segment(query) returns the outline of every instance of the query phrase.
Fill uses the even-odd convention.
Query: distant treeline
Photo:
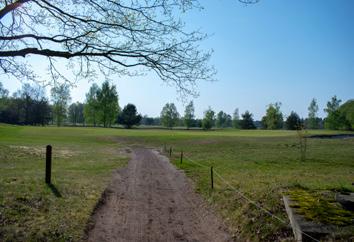
[[[24,125],[42,125],[55,124],[59,126],[66,125],[98,126],[111,127],[119,124],[131,129],[134,125],[155,126],[161,126],[172,129],[174,127],[199,128],[207,130],[214,128],[257,129],[287,129],[291,130],[302,129],[319,129],[350,130],[354,129],[354,100],[350,100],[340,106],[341,101],[335,96],[328,102],[324,110],[327,114],[326,118],[322,119],[317,116],[319,108],[316,99],[312,100],[308,108],[308,117],[302,118],[293,110],[287,118],[281,111],[281,102],[269,104],[263,117],[260,121],[254,121],[252,112],[246,111],[240,115],[237,107],[232,115],[226,113],[222,111],[215,113],[210,107],[205,111],[202,119],[195,118],[194,105],[192,101],[185,107],[184,114],[180,115],[174,103],[167,103],[162,109],[160,117],[140,116],[134,104],[128,104],[121,110],[118,101],[118,94],[115,86],[106,81],[100,87],[96,84],[92,85],[86,95],[85,103],[78,102],[69,104],[71,100],[69,86],[65,84],[54,86],[51,90],[50,100],[46,96],[44,90],[41,86],[37,85],[24,84],[21,89],[10,95],[0,81],[0,122],[4,123]]]
[[[28,84],[24,84],[21,90],[19,90],[10,97],[7,90],[3,88],[1,81],[0,83],[0,122],[5,123],[25,125],[47,125],[52,119],[52,105],[50,105],[48,99],[44,96],[44,92],[42,88],[38,87],[31,86]]]

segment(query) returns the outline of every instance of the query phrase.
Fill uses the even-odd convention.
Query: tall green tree
[[[110,85],[108,81],[105,81],[102,85],[101,89],[99,90],[97,94],[97,98],[99,109],[99,118],[104,127],[110,127],[114,123],[119,112],[118,96],[115,85]]]
[[[240,109],[236,108],[233,114],[232,122],[233,128],[238,129],[240,128],[240,121],[239,110]]]
[[[339,107],[339,111],[344,114],[346,118],[351,125],[351,129],[354,130],[354,99],[350,100],[349,100],[345,103]]]
[[[57,125],[57,126],[61,126],[63,123],[65,118],[66,118],[68,103],[70,102],[71,98],[70,93],[70,89],[69,85],[65,84],[58,84],[51,89],[51,97],[53,104],[53,112],[55,121]]]
[[[174,103],[167,103],[163,108],[160,116],[162,125],[171,129],[172,128],[177,125],[179,117],[179,114],[176,107]]]
[[[135,105],[128,103],[123,109],[118,116],[118,123],[123,125],[127,128],[129,129],[134,125],[135,125],[139,124],[142,118],[143,117],[139,114],[138,113]]]
[[[209,130],[214,126],[215,120],[215,112],[209,107],[204,113],[204,117],[202,121],[202,128],[205,130]]]
[[[285,122],[286,124],[286,128],[290,130],[300,130],[302,126],[302,124],[301,120],[299,116],[296,112],[292,111],[290,115],[287,118]]]
[[[283,115],[281,111],[280,110],[281,103],[279,102],[274,103],[276,104],[270,104],[267,109],[266,111],[266,115],[262,118],[262,124],[264,128],[272,130],[275,129],[281,129],[283,125]]]
[[[232,121],[231,116],[222,111],[221,111],[217,114],[216,121],[216,127],[220,128],[231,127],[232,125]]]
[[[84,125],[84,104],[80,103],[81,102],[77,102],[71,104],[68,109],[68,116],[69,120],[73,125],[80,124]]]
[[[226,119],[226,115],[223,111],[219,111],[216,116],[216,127],[219,128],[223,127],[224,124]]]
[[[319,127],[319,120],[317,116],[317,113],[319,109],[317,102],[318,101],[314,98],[313,98],[308,108],[308,128],[313,129],[318,129]]]
[[[86,93],[86,102],[84,108],[84,114],[85,122],[88,123],[93,124],[95,127],[99,122],[99,114],[100,108],[97,95],[100,91],[100,89],[99,87],[95,82],[90,88],[88,93]]]
[[[256,127],[254,123],[253,116],[252,118],[253,114],[248,111],[244,111],[246,112],[240,116],[242,116],[242,120],[240,122],[240,127],[243,129],[256,129]]]
[[[325,119],[325,128],[327,129],[331,129],[335,130],[342,129],[347,130],[351,128],[350,122],[347,119],[345,114],[339,110],[341,100],[339,99],[335,96],[333,96],[329,102],[328,100],[326,107],[323,111],[327,112],[327,116]]]
[[[323,110],[328,113],[328,114],[337,111],[339,107],[342,100],[337,98],[336,94],[335,96],[332,97],[330,101],[328,101],[325,109]]]
[[[190,101],[188,105],[186,106],[184,114],[184,123],[188,130],[191,126],[192,127],[194,120],[195,116],[194,112],[195,112],[193,101]]]

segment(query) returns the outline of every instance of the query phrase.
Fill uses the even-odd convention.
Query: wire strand
[[[267,209],[261,206],[255,201],[249,198],[240,191],[229,182],[214,169],[213,170],[213,171],[218,178],[239,195],[245,200],[273,218],[288,226],[290,225],[288,222],[278,216],[277,216],[271,212]],[[184,154],[184,160],[188,160],[193,163],[201,167],[210,169],[210,167],[200,163],[188,157]],[[320,241],[308,234],[294,227],[292,229],[300,233],[317,242],[321,242]]]

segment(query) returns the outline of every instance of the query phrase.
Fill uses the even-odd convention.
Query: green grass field
[[[128,160],[121,147],[115,142],[110,141],[92,131],[84,129],[69,129],[65,128],[0,126],[0,241],[46,241],[50,240],[59,241],[78,241],[81,237],[89,217],[102,192],[110,179],[112,170],[125,165]],[[44,184],[45,159],[45,147],[48,143],[53,146],[53,173],[52,181],[54,190]]]
[[[161,148],[165,145],[173,148],[173,161],[178,168],[185,170],[186,174],[195,181],[197,190],[223,217],[235,236],[252,240],[269,241],[288,236],[291,231],[283,224],[248,203],[215,176],[215,189],[211,192],[209,168],[201,167],[185,159],[183,165],[179,164],[179,152],[183,149],[185,156],[206,166],[211,166],[233,186],[281,218],[287,219],[281,199],[282,194],[300,189],[312,194],[320,194],[324,191],[354,191],[354,149],[354,139],[308,139],[307,160],[301,163],[296,131],[260,131],[220,130],[207,132],[198,130],[189,131],[179,130],[139,129],[127,130],[121,129],[50,127],[27,127],[0,125],[0,240],[20,240],[26,238],[37,240],[48,238],[55,240],[77,240],[81,237],[88,218],[101,193],[109,180],[113,169],[123,166],[127,160],[124,148],[131,145],[138,145]],[[44,146],[52,143],[55,156],[53,162],[53,183],[62,196],[58,197],[44,183]],[[311,131],[310,134],[319,133],[335,133],[331,131]]]

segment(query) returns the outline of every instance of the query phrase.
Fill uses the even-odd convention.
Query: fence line
[[[271,211],[265,208],[260,205],[255,201],[254,201],[245,195],[238,189],[235,187],[214,169],[213,170],[213,171],[218,178],[222,181],[230,188],[234,191],[249,203],[253,205],[257,208],[259,209],[273,218],[288,226],[292,227],[291,226],[288,222],[272,213]],[[197,165],[201,167],[209,169],[210,167],[194,160],[185,155],[185,152],[183,155],[184,160],[188,160]],[[301,233],[307,237],[317,242],[321,242],[320,241],[308,234],[294,227],[293,229]]]
[[[187,158],[185,154],[184,157],[185,158],[183,159],[188,160],[197,165],[204,168],[208,168],[209,170],[210,166],[206,166],[206,165],[200,163],[193,160],[188,157]]]

